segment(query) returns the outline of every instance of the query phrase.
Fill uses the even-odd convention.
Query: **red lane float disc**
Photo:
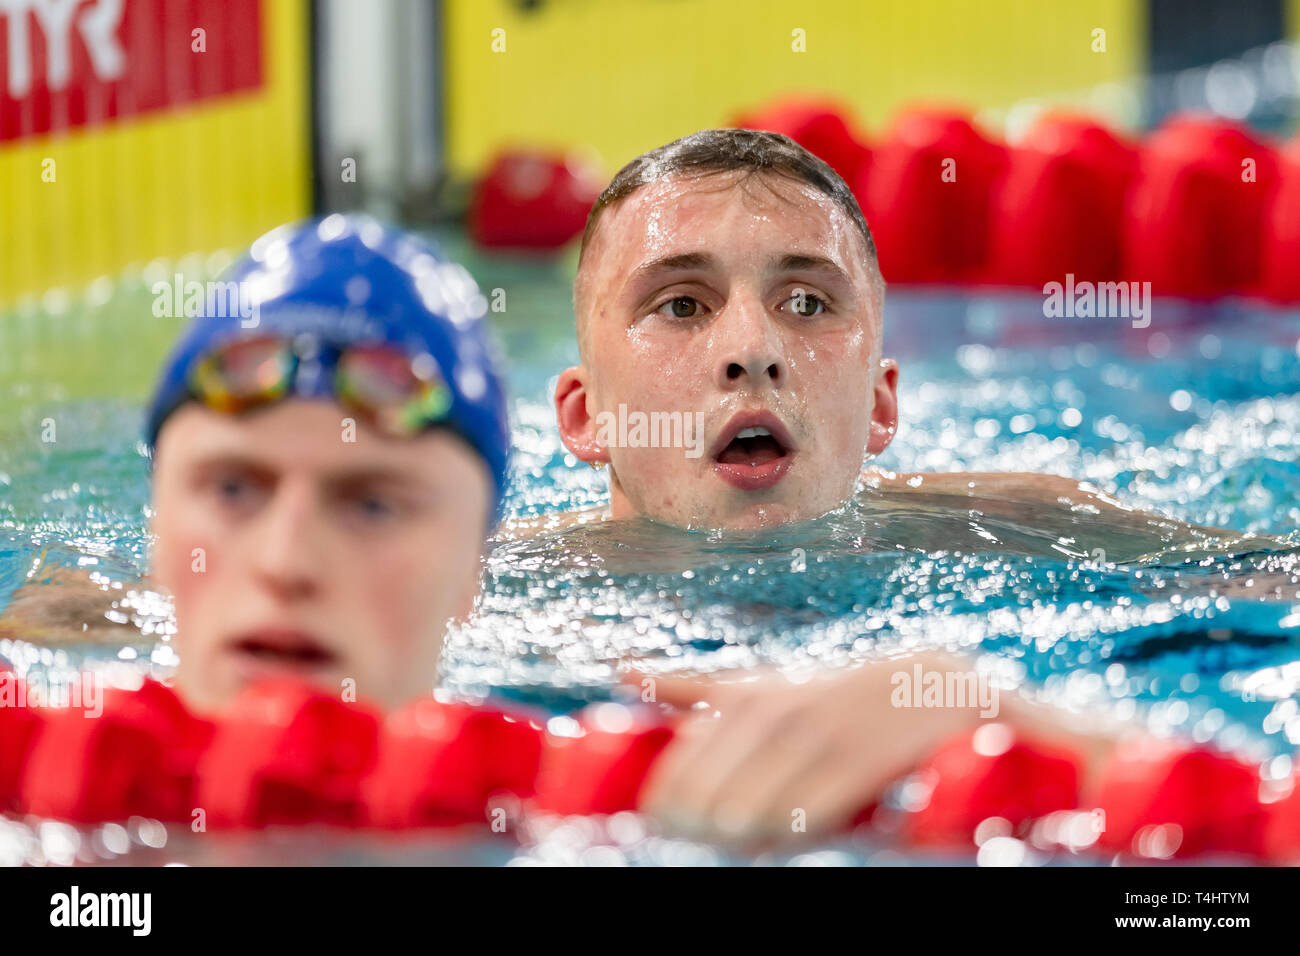
[[[596,704],[583,712],[578,731],[572,736],[549,732],[545,735],[534,806],[543,811],[560,815],[607,814],[636,809],[645,779],[654,762],[674,736],[671,728],[619,704]]]
[[[41,729],[42,717],[38,709],[27,706],[25,687],[22,681],[10,672],[4,670],[0,675],[0,811],[18,809],[20,802],[22,777],[34,742]]]
[[[1290,781],[1290,792],[1283,798],[1272,803],[1264,805],[1265,819],[1263,831],[1261,852],[1266,859],[1279,864],[1292,865],[1300,864],[1300,774],[1293,774]]]
[[[1123,279],[1121,254],[1125,195],[1136,173],[1137,151],[1104,127],[1084,118],[1052,114],[1039,120],[1020,144],[1009,151],[1009,170],[995,198],[992,220],[990,280],[999,283],[1040,287],[1049,282],[1065,283],[1068,273],[1078,281],[1117,281]]]
[[[366,703],[347,703],[308,684],[292,680],[276,680],[254,684],[239,695],[221,720],[210,747],[199,763],[195,791],[196,807],[205,811],[209,826],[261,827],[274,824],[319,823],[353,827],[361,821],[361,780],[375,767],[381,716]]]
[[[81,707],[45,708],[44,725],[29,755],[22,783],[23,806],[28,813],[78,822],[123,820],[134,814],[169,821],[188,819],[192,803],[191,785],[194,767],[211,736],[213,725],[188,713],[173,690],[149,680],[138,691],[105,690],[100,713]]]
[[[376,768],[362,786],[368,824],[389,828],[428,827],[487,822],[489,799],[504,792],[522,798],[532,795],[541,753],[541,731],[521,715],[512,715],[468,704],[446,704],[430,698],[419,701],[390,716],[385,725]]]
[[[516,150],[502,153],[495,158],[475,188],[468,214],[468,230],[475,242],[486,247],[556,249],[583,233],[588,213],[601,190],[600,179],[577,156],[561,156]]]
[[[875,238],[882,272],[886,281],[908,283],[957,283],[986,279],[992,209],[991,200],[1008,164],[1005,147],[984,137],[964,115],[946,111],[914,110],[900,114],[886,138],[874,150],[866,192],[866,216]]]
[[[1189,750],[1175,743],[1150,737],[1122,743],[1105,769],[1099,786],[1097,804],[1105,813],[1105,825],[1098,842],[1101,848],[1148,857],[1191,856],[1206,852],[1232,852],[1256,855],[1261,849],[1265,811],[1259,800],[1259,773],[1239,761],[1204,749]]]
[[[1264,295],[1276,302],[1285,303],[1300,302],[1300,137],[1296,137],[1279,156],[1279,183],[1266,219],[1263,243],[1262,285]]]
[[[798,97],[779,100],[735,118],[730,125],[739,128],[777,132],[787,136],[832,167],[852,190],[862,206],[865,195],[864,191],[873,153],[863,139],[853,130],[850,112],[839,104],[829,100],[807,99]]]
[[[926,807],[905,817],[903,833],[916,846],[969,846],[976,829],[983,821],[995,817],[1007,820],[1013,827],[1031,819],[1079,806],[1079,758],[1065,750],[1024,742],[1005,724],[986,724],[972,733],[962,734],[937,751],[922,767],[920,773],[934,782]]]
[[[1153,295],[1207,298],[1233,293],[1245,294],[1257,291],[1260,281],[1265,217],[1278,183],[1278,163],[1272,148],[1233,123],[1215,118],[1180,116],[1169,121],[1142,143],[1137,179],[1127,201],[1125,236],[1125,276],[1131,280],[1151,282]]]

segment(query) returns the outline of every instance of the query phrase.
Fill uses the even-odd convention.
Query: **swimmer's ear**
[[[559,377],[554,399],[560,436],[566,447],[579,459],[589,464],[609,461],[608,451],[598,439],[598,429],[596,419],[588,411],[585,379],[586,371],[581,365],[564,370]]]
[[[881,454],[888,446],[896,433],[898,420],[897,385],[899,372],[897,362],[892,359],[882,359],[875,379],[874,392],[874,402],[867,451],[872,456]]]

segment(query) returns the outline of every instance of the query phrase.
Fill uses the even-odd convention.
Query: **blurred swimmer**
[[[503,389],[481,320],[486,305],[469,274],[417,239],[364,218],[335,216],[268,232],[225,277],[252,295],[258,317],[202,315],[191,322],[166,358],[147,415],[146,441],[153,455],[151,582],[174,600],[179,691],[197,710],[217,709],[259,676],[298,675],[338,691],[350,680],[356,695],[390,707],[433,690],[446,622],[471,610],[478,589],[481,557],[504,491],[509,438]],[[27,621],[32,640],[71,595],[78,606],[90,603],[75,587],[20,589],[6,615],[11,630]]]

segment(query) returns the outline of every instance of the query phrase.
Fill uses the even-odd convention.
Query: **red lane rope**
[[[1287,144],[1273,144],[1242,125],[1212,116],[1177,115],[1137,141],[1082,116],[1047,112],[1013,145],[984,134],[960,110],[907,109],[874,142],[859,133],[850,111],[835,101],[781,99],[734,118],[732,126],[784,133],[832,166],[852,189],[873,233],[883,274],[889,283],[1038,288],[1054,282],[1072,288],[1108,283],[1150,283],[1151,296],[1205,300],[1236,294],[1279,304],[1300,303],[1300,137]],[[512,150],[498,154],[476,186],[467,222],[471,237],[485,247],[559,248],[580,234],[601,181],[572,157],[541,151]]]
[[[674,733],[660,716],[607,703],[587,709],[569,731],[547,731],[528,715],[426,698],[386,717],[364,704],[346,703],[296,681],[263,682],[247,689],[220,720],[207,720],[189,713],[171,689],[150,680],[139,691],[108,690],[99,717],[71,708],[13,706],[24,699],[21,680],[0,673],[0,810],[89,824],[143,816],[205,830],[307,824],[398,829],[478,824],[499,832],[507,828],[522,801],[538,812],[568,815],[636,811],[643,781]],[[1005,725],[992,724],[952,738],[908,776],[926,792],[908,812],[865,808],[854,823],[894,815],[890,829],[911,846],[969,848],[979,828],[992,819],[1010,836],[1074,810],[1099,823],[1084,846],[1160,859],[1229,852],[1277,862],[1300,860],[1300,793],[1268,804],[1260,800],[1261,777],[1251,766],[1229,756],[1146,737],[1120,746],[1106,767],[1091,801],[1080,792],[1080,760],[1067,751],[1020,739]]]
[[[783,99],[735,119],[734,125],[783,133],[831,164],[854,191],[873,231],[885,279],[899,283],[976,284],[1039,287],[1072,274],[1077,282],[1150,282],[1152,295],[1202,299],[1239,294],[1287,304],[1300,300],[1300,136],[1287,144],[1270,143],[1245,126],[1212,116],[1179,114],[1136,142],[1087,117],[1045,112],[1013,146],[983,135],[960,110],[907,109],[874,144],[857,134],[847,110],[832,101]]]

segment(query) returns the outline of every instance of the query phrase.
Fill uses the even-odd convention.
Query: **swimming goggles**
[[[193,366],[187,382],[192,396],[214,410],[233,415],[293,396],[333,395],[340,403],[388,436],[403,438],[413,437],[448,416],[454,397],[433,356],[426,353],[412,355],[390,343],[334,345],[311,335],[292,336],[264,336],[231,340],[204,353]]]

